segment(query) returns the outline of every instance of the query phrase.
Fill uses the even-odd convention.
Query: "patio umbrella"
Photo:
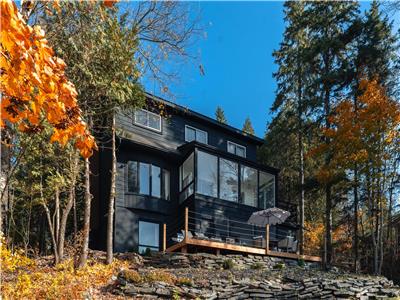
[[[279,208],[275,207],[271,208],[270,208],[260,211],[254,212],[250,217],[248,221],[249,224],[260,226],[264,226],[268,224],[270,225],[274,225],[283,223],[290,216],[289,212]]]

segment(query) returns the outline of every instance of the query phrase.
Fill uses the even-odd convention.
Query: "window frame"
[[[185,124],[185,143],[186,142],[192,142],[190,141],[189,141],[187,135],[187,131],[186,129],[189,128],[195,131],[195,137],[194,141],[196,141],[203,144],[207,144],[208,146],[208,132],[204,130],[199,129],[190,125]],[[206,142],[204,143],[198,140],[197,137],[197,131],[205,133],[206,138]]]
[[[231,141],[227,141],[227,152],[235,155],[240,157],[247,158],[247,147],[236,143]],[[238,154],[237,153],[237,148],[242,148],[244,151],[244,156],[242,156]],[[234,149],[234,153],[230,152],[229,151],[229,144],[233,145],[235,150]]]
[[[129,178],[128,174],[129,170],[126,170],[125,180],[126,184],[125,193],[127,194],[138,195],[152,198],[162,200],[170,201],[171,195],[171,172],[163,167],[153,164],[145,162],[139,161],[127,161],[126,169],[130,163],[134,163],[137,165],[136,172],[137,184],[136,191],[129,191]],[[140,165],[143,164],[149,165],[149,177],[148,175],[149,193],[147,194],[140,192]],[[153,167],[160,168],[160,197],[153,195],[153,177],[152,171]],[[169,176],[168,193],[169,199],[164,198],[165,181],[163,175],[168,172]]]
[[[161,227],[161,223],[153,220],[145,219],[140,218],[138,221],[138,238],[137,242],[138,248],[138,253],[140,253],[140,247],[144,247],[149,248],[152,252],[153,250],[152,248],[157,248],[153,246],[140,244],[140,222],[154,224],[158,225],[158,243],[157,250],[154,250],[155,251],[160,251],[161,245],[162,236]]]
[[[162,119],[161,115],[155,113],[142,108],[134,111],[134,124],[137,126],[144,128],[160,133],[162,132]],[[147,115],[147,124],[149,124],[149,115],[157,116],[159,119],[159,125],[160,129],[157,129],[147,125],[143,125],[143,124],[137,122],[136,117],[136,112],[139,111],[139,110],[145,112]]]

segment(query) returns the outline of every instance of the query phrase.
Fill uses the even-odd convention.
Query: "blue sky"
[[[197,61],[191,61],[180,68],[180,81],[167,86],[175,98],[171,100],[213,118],[217,104],[223,108],[229,124],[241,129],[246,116],[250,117],[257,136],[264,137],[267,122],[271,119],[269,109],[274,99],[276,85],[272,75],[277,68],[272,55],[273,49],[278,49],[284,29],[283,12],[283,2],[204,2],[200,1],[190,3],[193,14],[201,13],[201,19],[207,37],[200,38],[194,47],[189,50],[198,57]],[[148,91],[163,97],[151,82],[146,82],[145,87]],[[369,2],[361,2],[361,10],[369,8]],[[200,64],[204,67],[205,75],[201,75],[199,69]]]

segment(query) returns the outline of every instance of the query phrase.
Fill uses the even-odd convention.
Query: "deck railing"
[[[245,252],[255,254],[277,256],[291,258],[302,258],[314,261],[320,261],[319,257],[315,256],[299,255],[297,248],[297,244],[292,237],[282,234],[277,233],[275,228],[273,232],[268,224],[264,227],[252,225],[238,220],[228,220],[222,215],[214,214],[212,215],[191,211],[185,206],[184,213],[184,218],[175,220],[170,224],[170,228],[164,227],[164,231],[163,250],[175,251],[179,250],[185,253],[190,245],[215,249],[217,253],[221,250]],[[292,247],[295,242],[296,247]]]

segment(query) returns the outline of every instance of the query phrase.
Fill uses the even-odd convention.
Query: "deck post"
[[[167,239],[166,235],[167,231],[166,230],[166,223],[164,223],[163,226],[163,252],[167,251],[166,250],[166,237]]]
[[[266,247],[266,255],[268,255],[269,251],[269,231],[270,227],[269,229],[269,224],[266,224],[266,229],[265,227],[266,231],[265,233]]]
[[[187,242],[188,236],[188,207],[185,207],[185,213],[184,228],[185,235],[184,238],[185,243]]]

